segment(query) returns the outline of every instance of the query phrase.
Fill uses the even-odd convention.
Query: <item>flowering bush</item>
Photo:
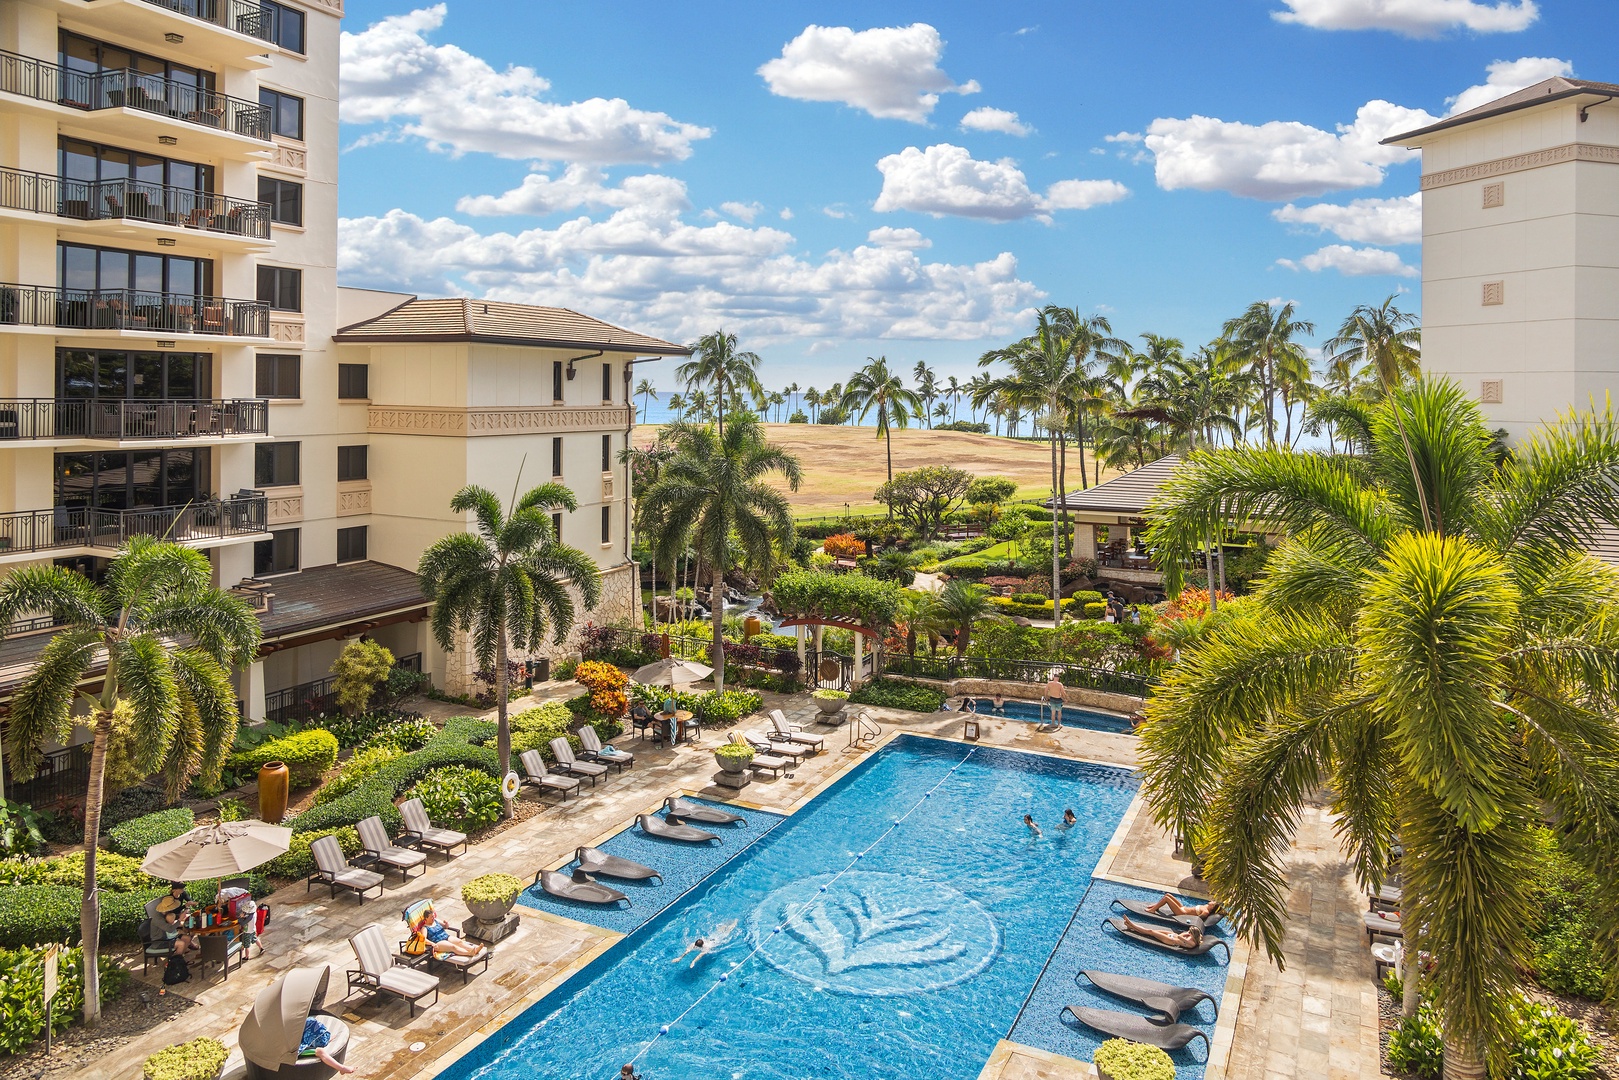
[[[826,554],[836,557],[855,557],[865,555],[866,547],[864,543],[852,534],[845,533],[831,536],[826,539],[823,544],[823,549]]]
[[[1201,618],[1209,613],[1209,591],[1204,588],[1187,588],[1171,601],[1165,611],[1165,618],[1172,621],[1193,618]],[[1220,591],[1217,598],[1223,603],[1234,599],[1233,593]]]
[[[624,690],[601,689],[592,691],[590,698],[591,706],[594,711],[606,717],[621,717],[627,712],[629,705],[628,696]]]
[[[574,679],[593,691],[621,691],[628,685],[629,679],[621,670],[614,665],[600,661],[591,660],[580,663],[574,673]]]

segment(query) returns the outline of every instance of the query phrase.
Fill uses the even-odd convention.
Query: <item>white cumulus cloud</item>
[[[875,28],[858,32],[849,27],[810,26],[783,47],[781,55],[757,68],[773,94],[800,100],[837,102],[860,108],[875,117],[925,122],[943,93],[975,94],[980,88],[974,80],[959,85],[939,67],[945,43],[936,28],[923,22],[904,27]]]
[[[868,243],[883,247],[895,247],[911,249],[925,249],[932,246],[932,242],[914,228],[897,228],[889,226],[881,226],[870,231],[867,238]]]
[[[950,144],[939,144],[922,149],[913,146],[878,160],[877,167],[883,176],[883,186],[873,208],[881,212],[904,210],[939,216],[962,216],[1003,222],[1031,217],[1049,221],[1051,210],[1086,209],[1125,198],[1129,193],[1127,187],[1114,181],[1062,180],[1050,186],[1044,196],[1031,189],[1024,173],[1010,158],[990,162],[973,158],[967,149]]]
[[[433,45],[426,36],[444,25],[446,5],[441,3],[377,21],[358,33],[341,34],[340,116],[347,123],[395,125],[397,130],[369,133],[362,143],[402,136],[422,139],[433,149],[453,153],[482,152],[504,157],[597,164],[658,163],[689,158],[693,142],[711,135],[707,128],[675,120],[665,113],[635,108],[622,99],[593,98],[566,104],[544,100],[551,84],[528,67],[512,66],[502,71],[455,45]]]
[[[1537,20],[1540,11],[1534,0],[1364,0],[1281,0],[1289,10],[1272,12],[1276,20],[1330,30],[1387,30],[1413,37],[1429,37],[1454,29],[1464,29],[1479,33],[1516,32],[1524,30]]]
[[[720,210],[731,217],[751,224],[761,212],[765,209],[763,205],[757,201],[746,203],[735,201],[721,202]]]
[[[1348,242],[1381,245],[1419,244],[1422,235],[1421,194],[1400,197],[1357,199],[1346,205],[1322,203],[1304,207],[1289,204],[1272,212],[1273,219],[1288,224],[1313,226],[1319,231],[1327,231]]]
[[[1031,134],[1034,129],[1020,120],[1017,112],[988,107],[980,107],[969,111],[960,121],[960,130],[967,131],[996,132],[1021,137]]]
[[[518,187],[498,195],[467,196],[458,200],[456,207],[460,212],[476,216],[521,215],[541,216],[555,212],[581,208],[624,207],[643,202],[669,202],[683,209],[687,207],[684,184],[670,177],[653,174],[626,177],[618,186],[611,186],[599,167],[575,164],[567,166],[559,177],[537,169],[526,176]]]
[[[1277,264],[1289,269],[1316,272],[1335,270],[1346,276],[1382,276],[1419,277],[1420,271],[1404,262],[1396,252],[1375,248],[1357,248],[1346,245],[1329,245],[1298,260],[1279,259]]]
[[[1468,88],[1447,101],[1452,116],[1481,106],[1550,78],[1573,75],[1573,67],[1570,62],[1556,58],[1525,57],[1512,61],[1497,61],[1487,66],[1486,82]]]

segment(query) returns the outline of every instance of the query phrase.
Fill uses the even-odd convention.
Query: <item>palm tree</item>
[[[811,411],[810,420],[812,424],[818,421],[818,410],[822,401],[820,393],[811,385],[804,393],[804,401]]]
[[[957,656],[964,656],[969,644],[973,624],[993,612],[987,597],[987,589],[958,579],[950,581],[936,596],[928,625],[941,631],[954,634]]]
[[[877,437],[885,441],[887,452],[887,480],[893,481],[891,426],[906,429],[912,417],[921,413],[924,407],[918,394],[905,386],[899,374],[888,369],[886,357],[868,358],[867,365],[851,375],[840,400],[840,405],[863,420],[875,409]],[[892,506],[888,515],[892,519]]]
[[[647,423],[648,411],[648,397],[655,395],[656,391],[650,379],[643,378],[639,382],[634,393],[643,397],[642,424]]]
[[[1420,328],[1417,317],[1393,307],[1394,295],[1389,295],[1380,307],[1358,306],[1344,322],[1338,333],[1324,345],[1332,365],[1351,369],[1359,363],[1374,377],[1382,394],[1386,395],[1409,379],[1417,377],[1420,369]],[[1417,474],[1418,467],[1400,412],[1395,412],[1412,475],[1413,484],[1418,496],[1424,520],[1431,522],[1425,489]]]
[[[1256,301],[1242,315],[1225,323],[1224,334],[1235,346],[1257,378],[1264,410],[1264,427],[1267,447],[1276,444],[1275,400],[1278,390],[1278,365],[1296,362],[1302,357],[1307,367],[1308,359],[1301,346],[1293,340],[1296,335],[1314,333],[1314,323],[1295,319],[1295,306],[1291,301],[1273,307],[1268,301]]]
[[[669,410],[674,413],[677,421],[682,419],[686,403],[683,397],[677,393],[673,393],[667,398],[666,405]]]
[[[452,651],[457,633],[468,633],[478,665],[494,669],[497,714],[497,760],[502,771],[510,769],[511,737],[508,715],[508,647],[529,651],[543,646],[549,628],[552,642],[560,644],[573,626],[577,609],[569,587],[578,592],[587,610],[594,608],[601,594],[596,564],[588,555],[561,542],[553,528],[551,513],[564,509],[572,513],[578,506],[574,493],[562,484],[548,483],[532,488],[503,513],[497,495],[478,485],[463,486],[450,501],[452,513],[473,513],[478,531],[454,533],[437,541],[422,554],[418,568],[423,596],[432,602],[430,627],[441,649]],[[505,816],[514,816],[512,800],[505,801]]]
[[[936,372],[923,361],[918,360],[914,366],[912,374],[916,382],[916,391],[924,406],[919,410],[919,414],[927,419],[928,428],[932,428],[932,403],[939,395],[940,390]]]
[[[942,422],[948,422],[952,411],[950,402],[941,400],[933,408],[932,417]]]
[[[786,401],[785,395],[779,392],[772,392],[768,394],[766,405],[769,408],[774,408],[775,412],[775,421],[779,423],[781,418],[781,407]]]
[[[1261,521],[1289,536],[1275,551],[1256,597],[1229,608],[1220,627],[1187,648],[1150,704],[1142,741],[1143,790],[1158,823],[1196,844],[1212,894],[1232,911],[1238,930],[1279,961],[1287,915],[1283,859],[1304,802],[1319,785],[1332,790],[1337,828],[1362,886],[1375,891],[1388,871],[1395,836],[1400,844],[1406,956],[1434,958],[1425,980],[1445,1025],[1447,1077],[1476,1077],[1505,1050],[1507,1000],[1529,947],[1523,915],[1533,902],[1534,827],[1550,819],[1566,855],[1593,873],[1605,898],[1619,891],[1619,724],[1614,719],[1614,673],[1619,670],[1619,573],[1583,553],[1594,536],[1619,519],[1619,417],[1612,407],[1569,415],[1498,466],[1490,456],[1491,434],[1477,406],[1452,382],[1423,381],[1393,389],[1370,410],[1369,452],[1358,458],[1245,447],[1191,455],[1150,510],[1149,542],[1173,569],[1210,534],[1234,523]],[[1611,964],[1619,936],[1619,906],[1605,900],[1590,905],[1604,962]],[[1414,491],[1407,440],[1429,507]]]
[[[697,390],[690,393],[688,397],[687,407],[695,414],[699,422],[705,422],[711,413],[708,395],[703,390]]]
[[[745,394],[757,408],[765,406],[766,394],[756,372],[762,359],[754,352],[737,350],[738,337],[717,329],[691,345],[692,359],[678,366],[675,373],[691,390],[701,386],[712,386],[714,391],[714,405],[718,412],[718,424],[723,433],[725,414],[735,396]]]
[[[795,381],[786,386],[785,390],[789,403],[789,413],[797,411],[796,407],[795,396],[799,393],[800,387]]]
[[[654,539],[654,560],[670,563],[689,545],[711,575],[712,663],[716,690],[724,688],[723,599],[726,573],[741,568],[767,575],[774,566],[774,545],[789,545],[795,532],[789,501],[768,479],[778,473],[795,492],[803,476],[798,458],[768,443],[756,419],[739,415],[723,433],[706,425],[673,425],[667,432],[675,453],[663,466],[656,481],[641,495],[642,514],[654,527],[647,531]]]
[[[13,696],[6,747],[20,775],[31,776],[38,767],[46,739],[67,744],[74,726],[73,705],[83,696],[88,702],[92,745],[84,813],[85,860],[80,932],[84,951],[84,1023],[91,1027],[99,1021],[99,896],[96,866],[108,745],[116,711],[128,710],[137,732],[138,765],[144,772],[163,770],[168,801],[174,802],[194,775],[214,782],[234,739],[239,717],[230,668],[252,663],[261,641],[261,626],[245,601],[213,586],[211,561],[204,553],[153,537],[134,537],[112,558],[100,585],[65,567],[39,565],[17,568],[0,583],[0,630],[31,614],[50,613],[58,627]],[[104,668],[100,690],[91,698],[77,689],[99,667]]]
[[[956,376],[949,376],[946,381],[944,394],[949,400],[951,407],[949,414],[950,421],[954,422],[956,418],[956,406],[963,392],[963,387]]]

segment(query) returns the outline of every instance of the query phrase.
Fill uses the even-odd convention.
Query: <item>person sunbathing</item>
[[[422,919],[421,930],[427,941],[431,950],[436,953],[450,953],[458,956],[471,957],[479,955],[485,948],[462,939],[452,938],[447,927],[440,922],[436,911],[428,911]]]
[[[1203,918],[1222,913],[1222,905],[1217,901],[1188,905],[1169,893],[1165,893],[1162,898],[1149,906],[1147,910],[1156,913],[1162,913],[1166,907],[1172,916],[1192,916]]]
[[[1163,928],[1144,926],[1134,922],[1126,915],[1122,920],[1123,926],[1133,933],[1151,938],[1172,948],[1184,950],[1194,949],[1201,944],[1204,935],[1200,927],[1190,926],[1179,932]]]
[[[327,1048],[332,1038],[332,1033],[322,1018],[313,1015],[306,1018],[298,1049],[299,1057],[311,1053],[324,1065],[338,1073],[345,1075],[353,1074],[357,1068],[338,1061]]]

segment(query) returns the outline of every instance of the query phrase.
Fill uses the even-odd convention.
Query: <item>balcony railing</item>
[[[204,21],[244,35],[269,41],[269,23],[258,0],[145,0],[150,4]]]
[[[130,179],[84,181],[0,167],[0,207],[82,220],[136,220],[267,240],[270,236],[270,219],[267,205],[198,191]]]
[[[269,335],[269,306],[265,302],[196,295],[125,289],[72,289],[14,284],[0,284],[0,324],[86,329],[137,330],[230,336],[264,337]]]
[[[54,549],[88,547],[114,550],[134,536],[154,536],[180,543],[230,538],[264,532],[267,527],[266,499],[262,494],[236,495],[226,499],[206,499],[180,506],[150,507],[120,510],[60,506],[47,510],[14,512],[0,515],[0,553],[49,551]]]
[[[268,403],[261,399],[130,399],[112,400],[34,399],[0,399],[0,441],[64,438],[123,440],[155,440],[268,434]]]
[[[269,111],[261,105],[159,75],[126,68],[83,73],[23,55],[0,50],[0,91],[89,111],[127,107],[208,128],[231,132],[267,142],[271,139]]]

